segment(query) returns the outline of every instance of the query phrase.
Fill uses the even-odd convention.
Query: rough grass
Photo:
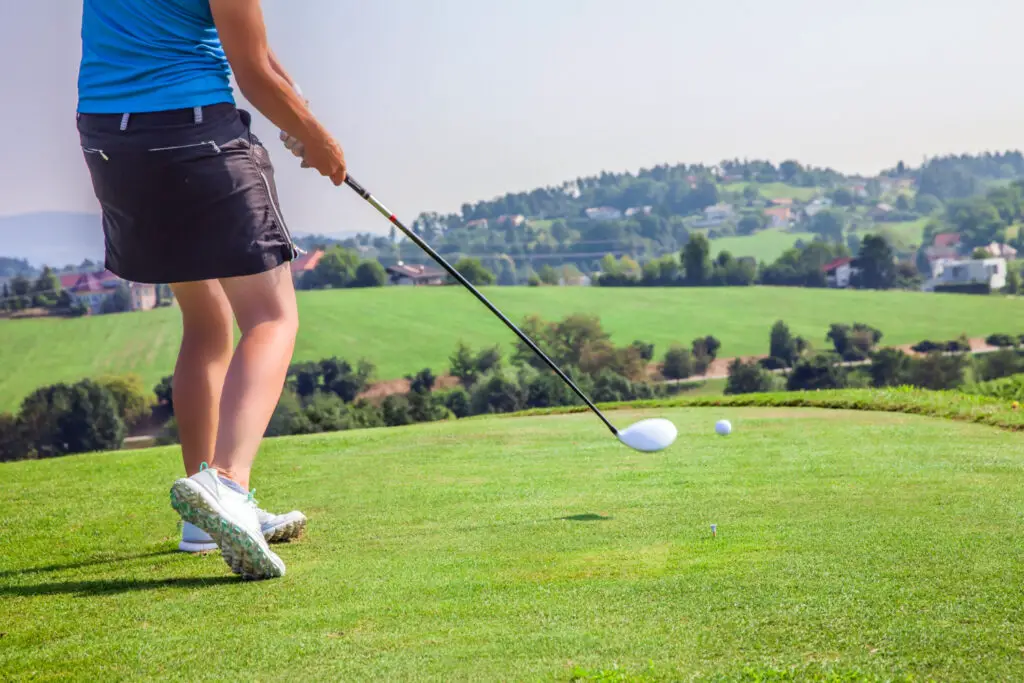
[[[722,189],[729,192],[741,193],[749,185],[756,186],[761,195],[768,199],[783,199],[788,198],[805,202],[811,200],[823,191],[819,188],[798,187],[779,182],[773,183],[758,183],[737,182],[722,185]]]
[[[907,415],[806,409],[725,407],[718,410],[615,411],[619,423],[654,415],[670,417],[681,430],[676,446],[659,454],[638,454],[617,444],[590,414],[476,420],[269,441],[256,468],[261,502],[276,510],[300,506],[312,518],[307,539],[279,548],[289,573],[279,581],[246,584],[229,575],[219,556],[185,557],[173,552],[177,530],[166,492],[180,465],[173,450],[91,455],[0,466],[0,680],[67,680],[350,680],[713,681],[1020,680],[1024,675],[1023,453],[1017,435],[983,426]],[[734,433],[723,440],[710,427],[719,416],[733,420]]]
[[[638,338],[655,344],[659,358],[673,341],[688,344],[694,337],[712,334],[722,340],[721,357],[767,353],[770,326],[781,318],[798,334],[823,347],[829,323],[858,321],[871,324],[884,332],[883,344],[905,344],[927,339],[951,339],[962,333],[983,337],[996,332],[1016,333],[1023,309],[1021,299],[899,292],[836,291],[793,288],[522,288],[488,288],[485,293],[516,322],[533,312],[547,319],[559,319],[576,312],[597,315],[618,344],[627,344]],[[475,347],[498,344],[509,350],[514,336],[462,288],[396,288],[300,293],[301,328],[295,356],[297,360],[315,360],[336,355],[353,361],[365,357],[377,364],[380,379],[394,379],[430,366],[436,372],[446,372],[450,354],[461,339]],[[180,336],[177,310],[165,310],[78,319],[0,320],[0,411],[14,409],[24,396],[42,385],[113,372],[138,372],[150,387],[172,371]]]

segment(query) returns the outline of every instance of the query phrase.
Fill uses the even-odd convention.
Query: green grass
[[[883,344],[909,344],[925,339],[952,339],[959,335],[986,336],[994,332],[1015,332],[1023,310],[1021,299],[898,292],[837,291],[790,288],[522,288],[487,288],[486,294],[515,321],[532,312],[550,320],[576,313],[596,314],[617,343],[626,344],[638,339],[654,343],[659,356],[674,342],[686,343],[700,335],[713,334],[722,341],[721,357],[767,353],[770,325],[783,318],[794,332],[821,346],[830,322],[866,322],[884,331]],[[381,379],[395,378],[429,367],[440,373],[447,370],[449,356],[460,339],[475,347],[497,343],[508,349],[515,337],[462,288],[397,288],[300,293],[301,326],[295,359],[314,360],[335,355],[352,361],[365,357],[377,365]],[[106,373],[137,372],[151,386],[171,372],[180,339],[178,312],[170,308],[155,311],[69,320],[0,320],[0,411],[14,409],[24,396],[42,385]]]
[[[904,249],[909,249],[915,246],[919,247],[923,241],[924,228],[931,218],[926,217],[913,221],[889,223],[882,222],[873,224],[859,232],[864,233],[885,233],[894,238],[895,246]]]
[[[1018,435],[984,426],[905,415],[803,408],[614,411],[620,424],[651,415],[668,416],[681,430],[676,446],[659,454],[637,454],[617,444],[590,414],[465,421],[268,441],[256,466],[260,501],[273,509],[304,508],[311,520],[307,538],[279,548],[289,573],[277,582],[247,583],[232,578],[218,555],[185,557],[173,552],[178,533],[166,492],[180,465],[169,449],[0,465],[0,680],[530,680],[740,680],[1020,680],[1024,675],[1024,515],[1024,457]],[[727,440],[713,435],[712,422],[722,416],[732,420],[735,431]]]
[[[760,262],[772,263],[787,250],[793,247],[798,240],[812,242],[816,234],[804,232],[789,232],[781,228],[774,228],[761,231],[749,236],[732,236],[715,239],[711,243],[711,253],[716,256],[720,251],[727,251],[736,257],[746,256],[755,258]]]
[[[808,201],[816,196],[822,191],[818,188],[810,188],[793,186],[781,182],[760,184],[756,183],[739,182],[723,184],[722,189],[732,193],[742,193],[745,188],[750,185],[756,186],[761,195],[768,199],[788,198],[804,202]]]

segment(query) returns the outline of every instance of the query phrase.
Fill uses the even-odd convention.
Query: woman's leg
[[[295,293],[289,263],[257,275],[221,280],[222,286],[242,333],[241,339],[230,361],[221,398],[217,434],[212,466],[244,489],[248,489],[251,469],[264,433],[281,394],[293,353],[298,321]]]
[[[226,374],[231,360],[234,340],[234,327],[231,306],[218,280],[175,284],[171,287],[181,310],[183,325],[183,337],[174,373],[172,386],[174,406],[186,475],[191,476],[198,472],[202,463],[212,464],[218,428],[219,405]]]

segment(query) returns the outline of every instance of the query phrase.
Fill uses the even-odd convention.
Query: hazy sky
[[[714,162],[730,157],[789,158],[850,172],[875,172],[901,159],[917,164],[926,155],[1021,148],[1024,106],[1019,64],[1024,5],[1020,0],[631,0],[302,0],[264,0],[273,47],[346,151],[351,173],[406,220],[425,210],[455,211],[461,203],[600,172],[632,170],[667,162]],[[97,211],[74,127],[81,0],[0,0],[0,96],[3,130],[0,215],[52,210]],[[277,163],[282,202],[293,232],[386,231],[388,226],[346,189],[337,189],[311,171],[299,169],[261,117],[255,131],[268,142]]]

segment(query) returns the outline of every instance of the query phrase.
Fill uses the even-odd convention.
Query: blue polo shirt
[[[208,0],[83,0],[82,53],[78,83],[79,98],[78,112],[98,114],[150,112],[234,102],[229,68],[211,13]]]

